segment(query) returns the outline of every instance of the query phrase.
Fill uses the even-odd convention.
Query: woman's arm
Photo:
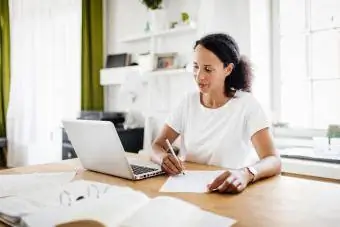
[[[281,161],[280,156],[274,146],[273,140],[270,133],[268,127],[255,133],[251,138],[254,147],[260,159],[261,160],[252,166],[257,172],[256,178],[253,180],[257,180],[263,178],[270,177],[281,173]],[[251,181],[252,175],[247,171],[246,171],[249,175]]]
[[[152,145],[152,153],[151,160],[156,163],[160,165],[164,171],[172,175],[178,174],[181,173],[183,168],[182,163],[178,163],[176,158],[171,155],[172,154],[167,153],[168,147],[166,141],[166,139],[168,139],[171,145],[173,143],[179,135],[179,133],[178,133],[166,124],[163,128],[161,132],[158,136],[154,141]]]
[[[255,179],[250,171],[246,168],[235,170],[229,170],[223,173],[215,179],[212,183],[207,186],[208,190],[212,191],[217,190],[221,192],[238,193],[244,190],[250,182],[255,181],[259,179],[276,175],[281,172],[281,162],[280,157],[277,151],[275,150],[271,136],[267,127],[255,133],[251,138],[253,144],[260,159],[261,160],[251,167],[255,169],[257,173]]]

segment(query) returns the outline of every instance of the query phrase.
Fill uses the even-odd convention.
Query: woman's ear
[[[234,64],[233,63],[229,63],[224,69],[226,77],[227,76],[229,76],[230,75],[234,68]]]

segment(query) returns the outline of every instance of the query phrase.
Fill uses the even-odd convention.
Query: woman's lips
[[[209,86],[206,84],[201,84],[200,82],[199,87],[202,88]]]

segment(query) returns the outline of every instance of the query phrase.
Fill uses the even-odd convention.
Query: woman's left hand
[[[243,191],[247,186],[250,180],[250,178],[246,171],[242,170],[227,170],[227,171],[223,173],[215,179],[212,183],[207,185],[207,187],[210,192],[213,191],[218,191],[222,193],[238,193]]]

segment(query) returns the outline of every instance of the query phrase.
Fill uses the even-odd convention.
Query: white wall
[[[206,33],[215,32],[225,32],[229,34],[238,42],[240,49],[241,54],[250,55],[250,15],[249,0],[214,0],[213,14],[206,20],[208,20],[205,31]],[[211,1],[205,1],[210,2]]]
[[[131,53],[142,52],[146,52],[148,48],[147,42],[133,43],[125,44],[118,41],[125,37],[130,35],[142,33],[148,16],[147,12],[144,6],[139,1],[133,0],[109,0],[107,3],[107,11],[106,11],[108,19],[107,28],[107,43],[108,53],[116,53],[127,52]]]

